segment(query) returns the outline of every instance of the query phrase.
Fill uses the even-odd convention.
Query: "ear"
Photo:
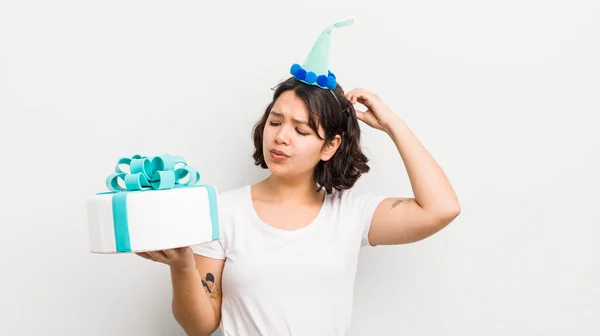
[[[321,160],[323,161],[327,161],[334,155],[341,144],[342,140],[341,136],[340,135],[336,135],[331,141],[327,142],[326,143],[322,151],[321,156]]]

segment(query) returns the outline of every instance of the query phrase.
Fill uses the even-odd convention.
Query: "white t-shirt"
[[[264,223],[255,212],[251,198],[250,185],[219,194],[221,239],[213,242],[192,246],[194,253],[212,258],[226,259],[222,276],[222,318],[219,328],[225,336],[240,335],[249,336],[258,335],[293,336],[311,335],[345,335],[350,325],[355,277],[358,256],[361,246],[370,246],[367,237],[372,215],[383,197],[372,193],[358,193],[352,190],[337,191],[325,196],[324,204],[314,221],[307,226],[295,231],[280,230]]]

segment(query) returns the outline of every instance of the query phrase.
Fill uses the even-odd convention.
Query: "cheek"
[[[306,141],[300,141],[296,143],[301,147],[302,157],[308,163],[312,164],[320,159],[320,153],[321,147],[320,143],[313,139],[309,139],[311,140],[306,139]]]
[[[272,135],[271,133],[272,133],[268,126],[265,126],[264,130],[263,131],[262,138],[263,136],[263,144],[268,143],[268,142]]]

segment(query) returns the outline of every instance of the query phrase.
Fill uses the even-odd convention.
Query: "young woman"
[[[441,230],[458,216],[460,208],[456,195],[441,169],[403,121],[373,93],[359,88],[345,94],[339,84],[331,91],[306,84],[293,77],[277,86],[272,101],[253,130],[255,164],[270,170],[270,176],[263,181],[223,193],[219,196],[222,231],[222,239],[207,244],[171,250],[141,253],[142,257],[170,265],[174,293],[173,310],[176,319],[188,335],[209,335],[219,327],[224,335],[345,335],[350,324],[355,274],[359,252],[362,246],[403,244],[419,241]],[[351,188],[362,174],[368,172],[367,157],[361,152],[359,121],[387,133],[395,144],[407,170],[415,198],[385,198],[374,193],[359,193]],[[366,111],[354,110],[356,102],[366,106]]]

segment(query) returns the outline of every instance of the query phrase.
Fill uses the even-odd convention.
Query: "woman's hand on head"
[[[141,257],[152,261],[157,262],[163,263],[169,266],[173,269],[195,269],[196,266],[192,250],[189,246],[185,247],[161,250],[154,251],[140,252],[134,253]]]
[[[379,130],[386,131],[386,128],[398,117],[377,95],[362,88],[355,88],[346,93],[346,97],[353,105],[359,103],[365,106],[368,110],[362,111],[356,108],[356,115],[358,119],[370,126]]]

